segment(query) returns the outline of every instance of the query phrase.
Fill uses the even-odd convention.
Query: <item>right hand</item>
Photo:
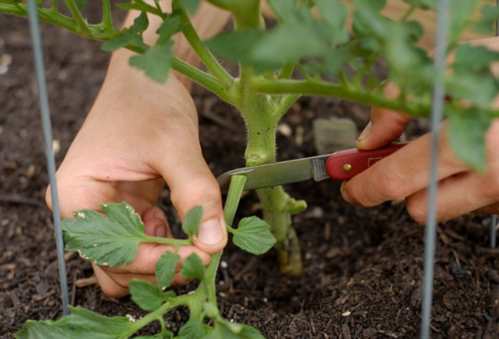
[[[58,186],[62,217],[71,218],[74,212],[81,209],[99,209],[104,202],[126,201],[132,205],[143,218],[146,234],[161,236],[171,236],[166,217],[156,205],[165,181],[170,189],[172,202],[182,220],[192,207],[202,206],[204,213],[198,236],[194,238],[194,246],[186,246],[178,250],[181,260],[196,252],[207,265],[211,254],[221,251],[227,242],[227,238],[219,186],[203,158],[198,136],[197,112],[188,91],[173,74],[165,85],[155,83],[127,65],[130,52],[122,50],[115,53],[103,86],[88,116],[66,155],[57,173]],[[128,293],[128,282],[135,278],[153,281],[156,262],[165,251],[174,251],[173,247],[151,244],[142,244],[134,261],[126,266],[115,268],[94,265],[95,276],[104,293],[111,297],[120,297]],[[49,189],[46,194],[47,204],[51,206]],[[183,283],[178,273],[175,282]]]

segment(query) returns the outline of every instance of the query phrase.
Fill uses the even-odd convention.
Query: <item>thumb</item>
[[[387,144],[400,137],[411,118],[400,113],[386,109],[373,107],[371,114],[371,120],[367,126],[360,135],[357,141],[357,147],[360,149],[375,149],[386,145]],[[399,90],[393,83],[389,83],[385,88],[385,95],[389,98],[396,98],[399,94]]]
[[[196,235],[193,240],[195,245],[200,249],[208,253],[215,253],[221,251],[227,242],[227,234],[224,218],[220,188],[203,157],[199,145],[193,149],[183,151],[172,154],[167,158],[163,157],[158,164],[158,168],[170,189],[172,202],[182,220],[184,220],[186,213],[194,207],[199,206],[203,207],[203,214],[197,237]]]

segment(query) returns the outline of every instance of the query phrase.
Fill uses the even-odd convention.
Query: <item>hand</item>
[[[149,80],[141,73],[128,66],[129,52],[122,50],[114,54],[103,86],[94,105],[69,150],[57,173],[61,210],[63,217],[70,218],[77,209],[99,209],[102,202],[127,201],[142,215],[147,235],[171,236],[166,217],[156,205],[165,181],[170,189],[172,201],[181,219],[193,207],[202,205],[204,212],[198,236],[194,240],[194,246],[185,246],[178,251],[183,260],[193,252],[198,254],[206,265],[209,261],[211,253],[219,252],[226,243],[227,239],[219,187],[203,158],[198,138],[197,113],[189,92],[172,74],[167,84],[160,85]],[[135,260],[127,266],[116,268],[94,266],[96,277],[104,293],[112,297],[120,297],[127,293],[129,280],[136,278],[153,281],[156,262],[163,253],[175,250],[168,246],[148,244],[142,244]],[[181,277],[177,276],[175,282],[182,282]],[[50,207],[50,194],[47,194],[47,201]]]
[[[367,170],[342,185],[342,194],[345,200],[366,207],[378,205],[386,201],[400,201],[405,200],[409,214],[419,223],[426,222],[428,198],[427,186],[429,181],[430,157],[430,134],[426,134],[411,142],[400,150],[375,164]],[[457,158],[447,141],[445,122],[442,128],[442,132],[440,142],[438,170],[438,189],[437,217],[439,221],[447,220],[470,212],[479,210],[491,213],[499,211],[499,154],[497,150],[499,146],[499,120],[495,120],[486,136],[487,156],[487,168],[484,174],[471,171],[466,165]],[[409,120],[407,116],[383,109],[374,109],[371,116],[371,122],[360,136],[358,142],[358,148],[363,149],[373,149],[381,147],[399,137]]]

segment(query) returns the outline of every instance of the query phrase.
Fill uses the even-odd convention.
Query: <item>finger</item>
[[[223,249],[227,242],[227,234],[224,220],[220,189],[216,180],[207,165],[202,155],[199,143],[196,138],[190,143],[184,141],[168,159],[165,158],[159,159],[158,166],[166,181],[171,192],[172,202],[180,216],[182,221],[188,211],[197,206],[203,207],[203,215],[198,234],[193,240],[196,246],[208,253],[216,253]]]
[[[373,149],[382,147],[400,137],[411,118],[400,113],[388,109],[373,107],[371,114],[371,120],[359,137],[357,141],[357,147],[360,149]],[[395,98],[399,96],[399,91],[394,84],[388,84],[385,88],[385,95],[390,98]]]
[[[440,221],[445,221],[480,209],[491,205],[496,202],[499,196],[499,190],[490,181],[486,175],[472,172],[453,176],[441,181],[438,186],[437,211],[437,219]],[[419,223],[425,223],[428,212],[428,190],[423,190],[413,195],[407,199],[407,209],[412,218]]]
[[[145,228],[145,234],[158,237],[172,237],[172,233],[165,215],[159,207],[154,206],[149,208],[142,214],[142,218]]]
[[[425,188],[429,179],[430,157],[430,148],[431,134],[426,134],[384,159],[377,162],[371,167],[342,185],[342,194],[344,199],[349,202],[367,207],[375,206],[386,201],[399,201]],[[456,158],[447,141],[444,126],[440,142],[438,173],[439,180],[467,170],[466,166]]]
[[[97,265],[93,264],[93,269],[99,285],[104,294],[109,297],[114,298],[119,298],[124,296],[128,294],[128,289],[120,285],[111,278],[109,274]]]
[[[157,262],[164,253],[169,252],[175,252],[174,247],[152,244],[140,244],[136,257],[131,263],[125,266],[113,268],[109,267],[105,267],[106,271],[116,273],[127,273],[151,275],[155,273]],[[184,246],[179,248],[177,253],[180,257],[179,263],[177,266],[177,272],[187,258],[187,257],[193,253],[198,254],[204,265],[208,265],[210,261],[210,256],[195,246]]]

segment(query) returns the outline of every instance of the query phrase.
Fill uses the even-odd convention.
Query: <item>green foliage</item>
[[[135,258],[139,244],[148,240],[144,233],[144,226],[140,218],[130,205],[123,203],[110,203],[102,205],[102,214],[95,211],[87,210],[83,210],[76,213],[74,218],[64,220],[62,224],[66,249],[72,251],[79,251],[80,255],[101,265],[117,266],[129,263]]]
[[[474,23],[474,28],[477,32],[485,34],[491,34],[495,33],[496,29],[496,23],[499,18],[499,7],[492,5],[487,4],[481,7],[481,18],[478,22]]]
[[[161,288],[168,288],[172,283],[176,273],[176,268],[178,263],[180,259],[179,255],[174,253],[169,252],[165,252],[158,261],[156,265],[156,277]]]
[[[201,222],[203,212],[203,208],[199,206],[195,207],[186,213],[182,226],[183,231],[190,237],[197,234],[199,226]]]
[[[460,113],[456,114],[449,114],[449,123],[448,140],[456,154],[467,164],[479,171],[484,171],[486,163],[486,152],[484,136],[490,125],[490,117],[482,116],[471,110],[469,110],[464,114]]]
[[[153,311],[157,309],[166,301],[174,297],[175,297],[175,293],[170,291],[166,292],[163,292],[162,289],[157,286],[144,281],[138,280],[134,280],[129,283],[129,290],[131,295],[131,299],[142,309],[148,311]]]
[[[172,56],[171,51],[171,45],[170,42],[161,43],[151,47],[147,48],[144,54],[137,55],[130,57],[129,64],[143,71],[151,79],[160,83],[164,83],[167,79],[171,66],[171,60]]]
[[[129,28],[122,31],[112,38],[102,44],[102,50],[110,52],[120,48],[126,47],[129,45],[139,46],[140,47],[145,48],[146,46],[143,41],[142,37],[142,33],[146,30],[149,24],[146,12],[142,12],[134,21],[133,25]]]
[[[243,218],[240,222],[237,229],[232,229],[233,238],[232,240],[236,246],[250,253],[257,255],[261,255],[271,249],[276,242],[275,238],[270,231],[270,226],[263,220],[257,217],[250,217],[246,218]]]
[[[204,266],[201,259],[200,258],[197,254],[194,253],[188,256],[182,267],[181,274],[184,278],[202,280],[203,277],[205,272]]]
[[[108,317],[77,307],[71,307],[71,314],[55,321],[27,321],[23,327],[17,334],[17,339],[44,339],[48,338],[55,339],[66,339],[70,338],[89,339],[115,339],[121,337],[130,331],[133,323],[126,317]]]

